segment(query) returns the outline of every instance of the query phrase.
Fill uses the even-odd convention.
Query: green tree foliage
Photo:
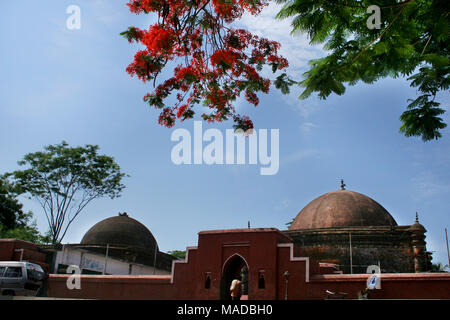
[[[292,218],[292,220],[284,224],[288,227],[286,228],[290,228],[295,219],[296,218]]]
[[[186,251],[176,250],[172,250],[174,251],[168,251],[169,254],[180,260],[184,260],[186,256]]]
[[[48,244],[52,242],[51,233],[41,234],[37,228],[36,220],[32,220],[33,217],[32,212],[26,212],[21,218],[20,222],[15,227],[8,229],[4,226],[0,224],[0,238],[13,238],[32,242],[38,244]]]
[[[24,215],[24,213],[22,210],[22,204],[17,200],[17,196],[13,191],[13,187],[9,184],[7,180],[0,176],[0,226],[4,229],[11,229],[18,226],[18,223]]]
[[[17,195],[14,191],[14,187],[4,178],[0,176],[0,238],[14,238],[37,243],[49,243],[51,238],[47,235],[43,235],[38,231],[35,220],[32,220],[32,212],[24,213],[22,209],[23,205],[17,200]]]
[[[97,154],[99,147],[95,145],[87,145],[83,147],[69,147],[64,140],[61,144],[45,146],[44,151],[26,154],[18,164],[28,168],[7,174],[11,178],[19,193],[25,193],[39,202],[45,213],[50,230],[53,243],[61,242],[71,224],[74,220],[91,201],[97,198],[108,196],[112,199],[119,196],[125,186],[120,182],[125,174],[121,173],[119,166],[112,157]]]
[[[435,272],[449,272],[447,271],[448,269],[448,265],[444,265],[441,263],[434,263],[436,264],[432,264],[432,270],[430,271]]]
[[[298,84],[304,88],[300,98],[306,98],[315,92],[320,98],[325,99],[332,93],[342,95],[345,91],[344,84],[353,85],[360,81],[371,83],[388,76],[395,77],[407,77],[411,86],[416,88],[420,96],[411,100],[406,110],[400,117],[402,124],[399,130],[406,136],[419,136],[425,141],[441,138],[441,130],[447,126],[440,117],[445,111],[435,99],[437,93],[448,89],[450,84],[449,76],[450,62],[448,43],[450,34],[449,10],[450,4],[449,0],[409,0],[405,1],[391,0],[275,0],[285,4],[276,17],[280,19],[292,17],[292,33],[307,33],[312,44],[323,44],[328,55],[322,58],[310,61],[310,68],[304,75],[305,79]],[[375,28],[369,29],[367,21],[373,16],[373,12],[367,10],[370,5],[377,5],[381,10],[381,22],[380,29]]]

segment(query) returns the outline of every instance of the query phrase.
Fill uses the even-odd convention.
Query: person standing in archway
[[[242,292],[241,293],[242,285],[242,281],[238,280],[239,279],[234,279],[231,284],[230,291],[232,300],[240,300],[240,299]]]

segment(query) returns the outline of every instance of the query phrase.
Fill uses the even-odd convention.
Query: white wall
[[[95,253],[89,252],[85,250],[71,247],[63,246],[63,250],[57,252],[55,264],[55,271],[57,270],[58,264],[75,265],[83,269],[95,271],[103,273],[105,265],[105,256]],[[170,271],[156,269],[155,272],[153,267],[140,264],[131,263],[109,257],[106,260],[106,273],[116,275],[130,275],[130,264],[131,266],[131,275],[170,275]]]

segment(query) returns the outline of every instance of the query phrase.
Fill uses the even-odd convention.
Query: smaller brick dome
[[[326,228],[347,227],[368,226],[396,226],[397,224],[389,212],[378,203],[369,197],[365,195],[352,191],[346,190],[338,190],[323,195],[315,199],[302,209],[296,217],[288,230],[296,230]]]
[[[143,248],[153,250],[157,245],[156,241],[150,230],[146,228],[143,224],[136,220],[131,218],[125,213],[118,216],[111,217],[101,221],[96,224],[88,230],[81,241],[81,244],[92,245],[111,245],[128,246],[136,248]]]

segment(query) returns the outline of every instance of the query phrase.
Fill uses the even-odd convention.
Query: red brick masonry
[[[198,247],[188,247],[186,260],[173,262],[172,276],[121,276],[81,275],[81,289],[68,289],[66,285],[68,275],[50,275],[48,295],[52,297],[98,299],[183,299],[187,300],[220,299],[222,291],[227,290],[223,280],[227,270],[235,260],[244,261],[248,268],[248,300],[262,299],[267,300],[284,299],[286,294],[286,281],[285,272],[289,271],[288,286],[288,299],[325,299],[330,296],[325,291],[334,292],[347,299],[357,299],[359,291],[366,288],[367,274],[322,274],[318,263],[302,255],[301,248],[294,246],[289,238],[273,228],[259,228],[257,229],[244,229],[205,231],[199,233]],[[371,291],[369,298],[380,299],[450,299],[450,273],[407,273],[403,274],[381,274],[381,289]],[[258,277],[264,273],[265,283],[264,288],[258,287]],[[206,277],[210,278],[209,289],[205,284]]]
[[[49,272],[49,265],[45,263],[46,254],[39,251],[39,245],[26,241],[15,239],[0,239],[0,261],[19,261],[21,260],[26,261],[40,265],[45,271]]]

